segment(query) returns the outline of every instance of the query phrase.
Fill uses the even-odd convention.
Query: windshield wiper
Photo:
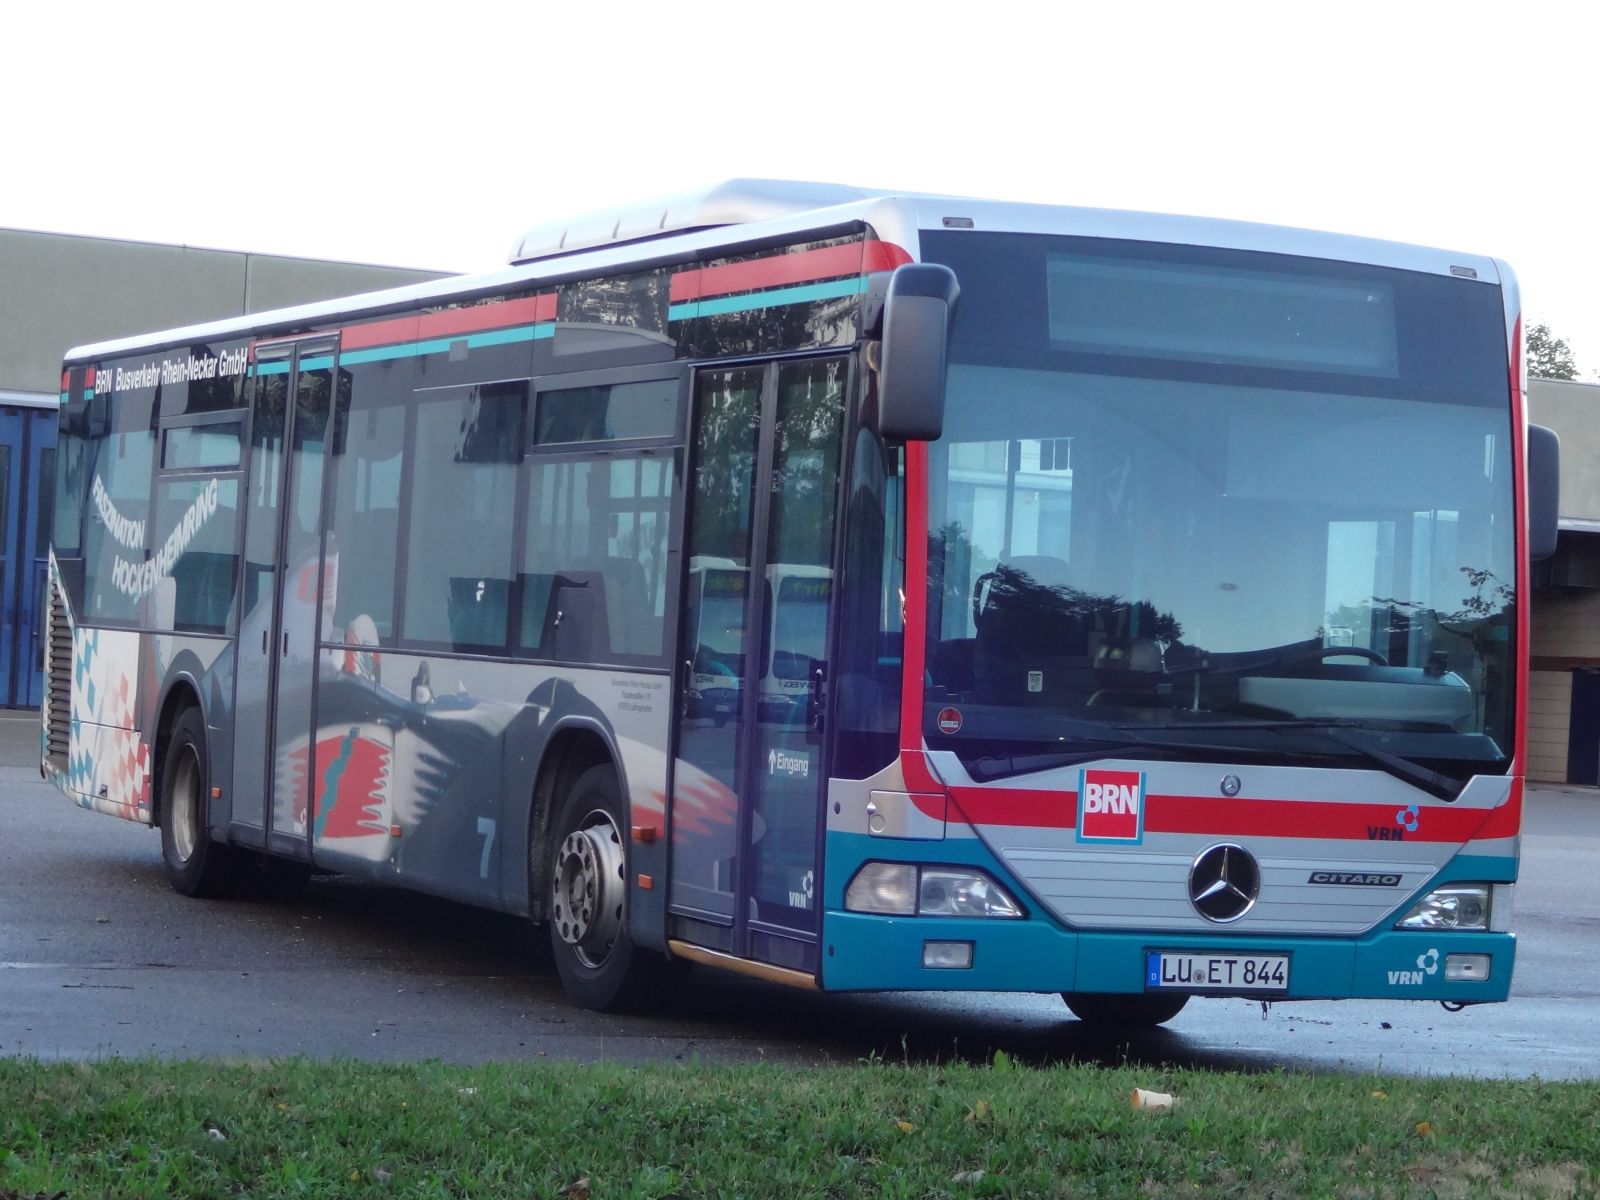
[[[1354,751],[1390,774],[1442,800],[1455,802],[1468,782],[1432,770],[1413,761],[1354,741],[1333,731],[1339,729],[1364,729],[1360,722],[1344,719],[1327,719],[1307,718],[1294,720],[1176,723],[1135,727],[1154,729],[1245,729],[1272,732],[1307,731]]]
[[[1136,738],[1117,740],[1094,738],[1073,738],[1075,742],[1089,746],[1082,750],[983,757],[966,766],[973,778],[989,779],[1042,771],[1098,760],[1120,751],[1139,750],[1146,756],[1153,751],[1164,757],[1177,757],[1196,752],[1230,758],[1278,757],[1280,752],[1258,747],[1184,741]],[[1240,728],[1240,722],[1198,726],[1160,725],[1146,726],[1152,729],[1206,728]],[[1105,726],[1123,731],[1123,726]]]

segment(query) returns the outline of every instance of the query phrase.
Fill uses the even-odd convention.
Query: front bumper
[[[1276,1000],[1366,998],[1446,1000],[1477,1004],[1507,999],[1515,960],[1515,935],[1507,933],[1427,933],[1383,929],[1355,938],[1176,936],[1158,934],[1074,932],[1037,918],[1014,921],[884,917],[833,910],[823,913],[822,983],[827,990],[979,990],[1045,992],[1143,993],[1146,955],[1151,950],[1221,952],[1244,954],[1287,953],[1291,960],[1288,992],[1250,997]],[[925,940],[971,941],[974,947],[971,969],[926,969],[922,963]],[[1491,955],[1491,971],[1486,980],[1446,980],[1446,957],[1454,953]]]

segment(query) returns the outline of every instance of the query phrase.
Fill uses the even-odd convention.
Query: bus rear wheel
[[[637,1011],[656,1006],[680,971],[661,954],[633,945],[627,931],[627,855],[625,811],[615,770],[608,764],[586,769],[572,785],[561,803],[553,829],[550,866],[551,894],[549,918],[551,948],[565,991],[580,1005],[600,1012]]]
[[[1063,993],[1063,998],[1071,1012],[1083,1023],[1109,1028],[1145,1028],[1162,1024],[1176,1017],[1186,1005],[1189,996],[1181,994],[1141,994]]]
[[[159,804],[163,858],[169,880],[179,894],[199,898],[220,896],[227,891],[232,879],[230,847],[213,841],[209,833],[207,798],[209,794],[205,724],[199,708],[189,708],[178,717],[168,741],[161,768]]]

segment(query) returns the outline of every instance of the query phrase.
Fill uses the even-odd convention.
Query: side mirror
[[[1553,429],[1529,424],[1527,439],[1527,513],[1529,558],[1535,562],[1551,557],[1556,552],[1558,533],[1560,476],[1560,444],[1558,435]]]
[[[878,434],[886,440],[937,440],[942,433],[949,325],[960,291],[954,271],[939,264],[907,263],[897,268],[889,279],[882,312],[883,333],[878,365]]]

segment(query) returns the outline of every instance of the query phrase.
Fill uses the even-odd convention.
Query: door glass
[[[672,904],[679,910],[730,922],[734,913],[733,873],[743,720],[741,698],[747,648],[746,617],[750,568],[752,514],[764,367],[702,372],[696,382],[694,472],[687,543],[689,598],[684,624],[685,685],[674,786]]]
[[[831,595],[834,525],[847,360],[839,358],[783,364],[778,370],[771,489],[762,600],[761,655],[755,671],[757,695],[749,835],[751,915],[761,921],[801,929],[816,928],[815,860],[818,810],[824,781],[821,728],[823,685],[827,678],[828,612]]]
[[[245,543],[235,711],[236,727],[242,734],[236,739],[231,820],[259,828],[264,825],[265,750],[269,727],[271,646],[273,635],[273,602],[277,575],[280,498],[282,487],[283,450],[290,380],[288,361],[257,363],[244,510]]]
[[[290,443],[292,449],[285,500],[279,633],[272,657],[277,669],[272,830],[301,840],[306,832],[308,784],[316,768],[310,757],[311,710],[321,605],[319,520],[321,505],[323,457],[333,381],[332,355],[328,352],[302,349],[295,380]]]

